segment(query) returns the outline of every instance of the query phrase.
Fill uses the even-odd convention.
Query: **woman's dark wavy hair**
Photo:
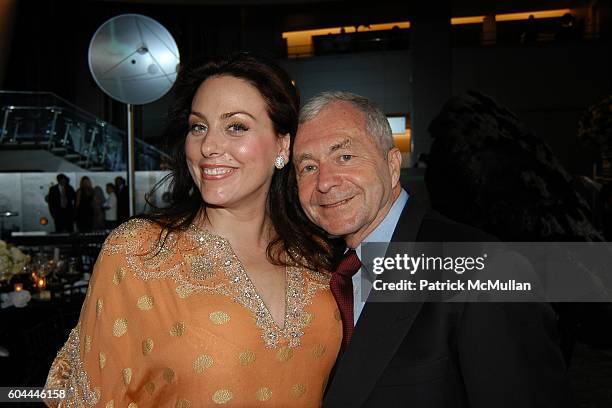
[[[188,170],[184,145],[188,130],[188,119],[193,98],[199,86],[208,78],[218,76],[231,76],[247,81],[259,91],[266,103],[268,114],[278,135],[289,134],[292,146],[297,131],[299,104],[298,92],[287,73],[272,61],[264,57],[244,52],[232,54],[225,58],[185,68],[180,71],[174,89],[175,100],[169,111],[166,132],[166,141],[171,151],[171,173],[153,188],[153,193],[170,179],[170,201],[166,207],[158,207],[149,201],[152,210],[143,217],[163,226],[162,235],[172,232],[186,230],[200,213],[206,210],[206,205]],[[290,164],[274,172],[268,197],[267,211],[278,237],[267,246],[267,255],[270,261],[278,265],[294,263],[316,270],[330,270],[332,266],[333,246],[323,231],[308,220],[299,204],[293,166]]]

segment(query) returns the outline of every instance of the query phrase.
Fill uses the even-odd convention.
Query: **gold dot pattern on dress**
[[[277,360],[281,362],[285,362],[289,360],[293,355],[293,350],[287,347],[283,347],[277,352],[276,356]]]
[[[152,309],[154,305],[154,300],[153,296],[145,295],[143,295],[138,299],[137,306],[140,310],[146,311]]]
[[[100,369],[103,369],[105,367],[106,363],[106,355],[104,352],[100,352],[99,355],[99,365]]]
[[[136,408],[138,407],[136,403],[134,402],[130,402],[132,403],[128,404],[128,408]]]
[[[148,338],[142,341],[142,352],[144,356],[145,356],[149,355],[152,351],[154,346],[154,343],[152,339]]]
[[[269,388],[265,387],[261,387],[256,393],[256,398],[257,400],[262,402],[267,401],[272,397],[272,392]]]
[[[96,318],[100,318],[103,308],[103,300],[100,298],[98,298],[96,304]]]
[[[326,348],[324,345],[320,344],[315,344],[315,345],[313,348],[313,354],[316,359],[317,357],[317,359],[322,357],[326,350]]]
[[[242,366],[246,366],[252,364],[256,359],[255,353],[254,352],[249,350],[244,350],[246,351],[242,351],[239,355],[239,361]]]
[[[313,320],[314,318],[314,314],[310,313],[304,313],[304,315],[302,317],[302,321],[304,325],[306,325],[310,324]]]
[[[306,386],[303,384],[295,384],[292,388],[292,392],[294,396],[299,398],[300,397],[304,395],[306,391]]]
[[[169,368],[164,368],[162,375],[163,379],[169,384],[174,380],[175,374],[173,370]]]
[[[175,407],[178,408],[190,408],[190,403],[187,399],[181,398],[177,400]]]
[[[99,400],[101,396],[101,391],[99,387],[95,387],[93,390],[93,394],[94,394],[95,401],[99,401]]]
[[[230,319],[230,315],[222,311],[214,311],[216,312],[211,312],[209,315],[210,320],[216,325],[221,325],[229,323]]]
[[[337,308],[334,312],[334,317],[337,321],[341,321],[341,317],[340,312]]]
[[[188,297],[192,292],[192,289],[191,289],[185,285],[180,285],[182,286],[178,286],[175,290],[180,299],[184,299]]]
[[[118,285],[120,284],[123,279],[125,274],[125,270],[123,267],[119,267],[115,272],[113,278],[113,284]]]
[[[179,337],[183,335],[185,333],[186,327],[185,323],[181,321],[177,322],[171,327],[170,331],[170,335],[175,337]]]
[[[131,368],[126,368],[122,371],[123,379],[124,383],[126,386],[130,384],[132,377],[132,372]]]
[[[85,350],[86,352],[90,352],[91,350],[92,340],[91,336],[87,335],[86,334],[85,341]]]
[[[126,318],[121,318],[116,320],[115,321],[113,327],[113,335],[116,337],[120,337],[124,335],[127,332],[128,328],[128,322]]]
[[[155,389],[155,385],[153,382],[149,382],[145,385],[145,389],[148,394],[151,395],[154,393]]]
[[[213,394],[212,399],[216,404],[224,404],[228,402],[233,398],[233,394],[230,390],[226,389],[219,389]]]
[[[212,357],[209,355],[204,354],[199,356],[194,360],[193,367],[195,372],[200,374],[204,372],[207,368],[209,368],[213,365],[214,361]]]
[[[105,406],[105,408],[114,408],[114,400],[110,400],[110,402],[109,400]]]

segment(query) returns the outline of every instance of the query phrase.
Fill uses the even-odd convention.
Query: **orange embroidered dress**
[[[315,407],[320,405],[328,376],[336,358],[342,334],[338,309],[329,288],[329,276],[294,266],[286,268],[286,314],[283,328],[277,325],[242,267],[227,240],[192,226],[187,232],[168,234],[163,246],[158,245],[161,228],[145,220],[133,220],[122,225],[109,236],[97,261],[79,321],[53,363],[46,384],[49,389],[66,389],[69,395],[58,406],[147,407],[193,407],[222,405],[240,407],[263,406],[288,407]]]

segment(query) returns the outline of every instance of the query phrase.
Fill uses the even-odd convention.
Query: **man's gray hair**
[[[362,96],[348,92],[338,91],[326,91],[320,93],[309,99],[305,105],[301,108],[299,116],[299,123],[302,124],[315,118],[324,108],[333,103],[340,102],[345,102],[350,104],[364,114],[366,128],[366,132],[371,135],[381,151],[386,155],[390,149],[394,147],[394,142],[390,125],[385,115],[378,106],[372,101]]]

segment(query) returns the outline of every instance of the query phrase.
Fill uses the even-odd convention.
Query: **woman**
[[[105,217],[105,207],[106,199],[103,190],[99,185],[94,188],[93,213],[93,230],[98,231],[106,228]]]
[[[304,221],[304,214],[294,214],[284,195],[290,179],[289,148],[297,129],[298,95],[288,76],[277,66],[261,58],[243,53],[181,73],[176,85],[177,103],[170,116],[174,163],[171,205],[118,227],[107,240],[97,262],[78,326],[74,329],[51,369],[46,388],[74,388],[71,401],[99,402],[101,406],[209,406],[220,404],[251,406],[263,403],[272,406],[320,406],[327,378],[335,360],[342,335],[338,310],[329,288],[330,249],[319,230]]]
[[[105,201],[104,205],[104,209],[105,227],[108,229],[114,229],[117,225],[117,208],[118,204],[117,197],[115,193],[115,185],[112,183],[106,183],[106,191],[108,195]]]
[[[76,221],[78,232],[91,232],[93,228],[94,218],[94,203],[95,193],[90,178],[86,176],[83,176],[80,181],[79,188],[76,193]]]

